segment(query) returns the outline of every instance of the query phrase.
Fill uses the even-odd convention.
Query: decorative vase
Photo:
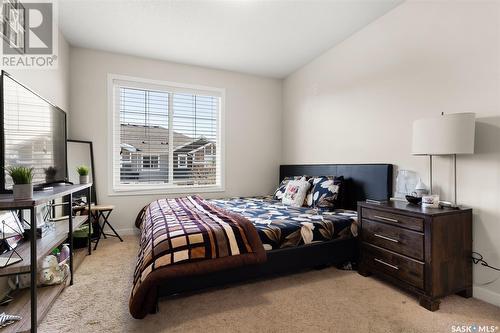
[[[62,248],[61,249],[59,258],[59,262],[63,262],[64,261],[68,258],[70,257],[70,249],[68,245],[69,244],[63,244]]]
[[[89,175],[80,175],[80,184],[85,184],[89,183]]]
[[[421,197],[425,195],[429,194],[427,189],[425,185],[421,180],[419,177],[419,180],[415,188],[416,197]]]
[[[33,187],[31,183],[27,184],[14,184],[13,187],[13,195],[15,200],[22,200],[31,199],[33,196]]]

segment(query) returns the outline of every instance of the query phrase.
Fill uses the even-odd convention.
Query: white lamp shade
[[[417,120],[413,122],[413,134],[412,155],[439,155],[462,154],[474,154],[475,122],[475,113],[457,113],[455,114],[447,114],[435,117]]]

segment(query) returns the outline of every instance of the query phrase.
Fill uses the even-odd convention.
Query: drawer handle
[[[374,215],[374,218],[386,221],[395,223],[399,223],[399,220],[385,217],[376,215]]]
[[[399,270],[399,267],[388,263],[380,259],[376,258],[374,258],[375,261],[387,266],[396,270]]]
[[[390,241],[395,243],[399,243],[399,240],[392,238],[382,235],[375,233],[374,236],[382,239]]]

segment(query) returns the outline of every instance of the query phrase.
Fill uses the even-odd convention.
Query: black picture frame
[[[97,205],[96,185],[95,176],[95,167],[94,160],[93,145],[92,141],[81,140],[67,139],[66,142],[69,143],[73,143],[86,144],[89,146],[89,150],[91,163],[90,169],[91,168],[92,183],[91,196],[91,202],[96,205]],[[86,195],[86,190],[83,191],[74,193],[72,198],[77,198]],[[68,143],[66,146],[66,151],[68,148]],[[66,156],[68,156],[67,153]]]

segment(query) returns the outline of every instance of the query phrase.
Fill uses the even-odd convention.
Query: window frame
[[[107,78],[108,112],[108,196],[122,196],[152,194],[172,194],[214,192],[225,192],[225,88],[220,88],[158,80],[108,73]],[[115,92],[115,85],[127,86],[122,83],[129,83],[132,88],[146,89],[172,92],[174,93],[213,94],[220,97],[218,124],[218,135],[217,144],[219,151],[219,165],[220,183],[213,185],[202,185],[172,186],[172,184],[119,184],[116,187],[114,170],[120,170],[119,163],[117,168],[115,155],[116,153],[116,140],[120,140],[120,122],[119,97]],[[168,153],[173,154],[173,151]]]

